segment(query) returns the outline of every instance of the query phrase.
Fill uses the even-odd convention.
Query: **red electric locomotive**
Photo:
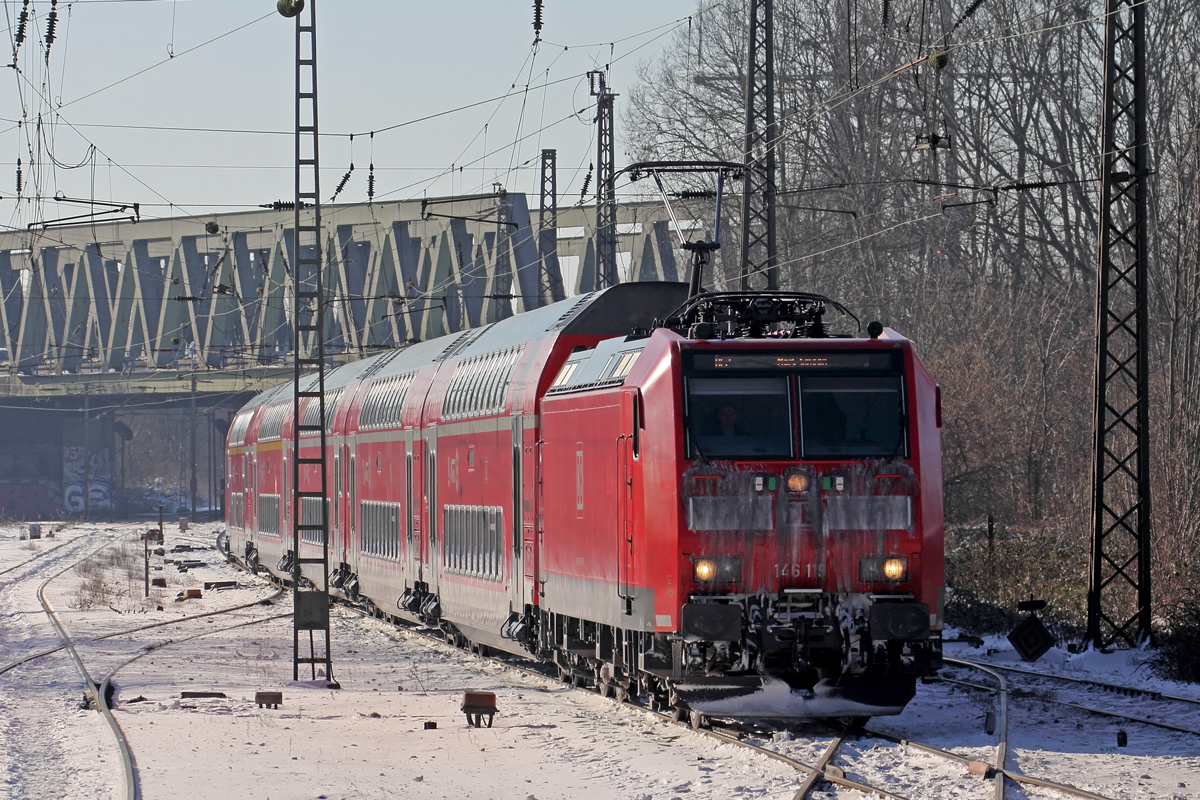
[[[939,393],[907,339],[873,322],[866,336],[832,334],[822,315],[841,306],[818,296],[792,293],[690,293],[684,284],[632,282],[338,368],[326,378],[331,584],[339,593],[391,617],[442,628],[449,638],[554,661],[564,681],[593,682],[605,694],[636,695],[694,717],[801,717],[897,714],[914,695],[916,679],[941,667],[943,536]],[[286,579],[291,563],[291,391],[287,386],[262,394],[239,412],[228,434],[230,550]],[[302,556],[318,554],[318,541],[302,543]],[[300,516],[319,520],[320,500]],[[315,401],[304,413],[318,421]]]

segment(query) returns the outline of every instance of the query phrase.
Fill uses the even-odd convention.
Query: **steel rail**
[[[1111,798],[1070,785],[1056,782],[1006,770],[1006,776],[1017,783],[1029,784],[1053,789],[1089,800],[1113,800]],[[963,763],[970,763],[971,759],[956,753],[912,740],[878,731],[868,729],[864,729],[864,733],[879,738]]]
[[[1005,792],[1005,778],[1007,773],[1008,701],[1009,693],[1006,680],[1002,674],[979,664],[945,657],[944,662],[948,664],[963,666],[981,671],[995,679],[999,685],[999,712],[998,728],[999,738],[997,746],[995,773],[995,800],[1004,800]]]
[[[908,800],[908,798],[891,792],[885,789],[844,777],[831,774],[824,769],[789,757],[758,744],[741,740],[735,737],[712,730],[701,729],[696,732],[736,745],[750,749],[775,760],[779,761],[827,782],[869,794],[896,800]],[[657,715],[669,721],[673,721],[670,716],[662,712],[649,711],[645,707],[624,701],[633,708]],[[803,796],[798,790],[792,800],[802,800]],[[835,739],[835,743],[840,746],[842,739]],[[827,749],[826,753],[832,758],[832,753]],[[674,722],[678,725],[685,725],[681,722]],[[831,744],[831,748],[836,751],[836,747]],[[806,788],[805,795],[810,790]]]
[[[655,716],[665,721],[699,734],[714,738],[726,743],[752,750],[772,759],[786,764],[799,771],[806,773],[805,781],[793,796],[793,800],[802,800],[820,780],[873,795],[894,800],[910,800],[906,797],[890,792],[885,789],[848,778],[831,774],[825,768],[844,740],[845,734],[835,738],[817,764],[809,764],[765,747],[712,729],[692,728],[688,722],[677,720],[669,713],[654,711],[641,704],[627,699],[619,701],[620,705]],[[554,676],[530,666],[506,659],[494,657],[479,656],[494,663],[547,681],[556,682]],[[454,646],[443,638],[424,631],[414,626],[402,628],[413,634],[437,643]],[[364,617],[379,618],[368,611],[334,598],[340,608]],[[596,693],[571,683],[566,688]]]
[[[1074,708],[1098,715],[1121,719],[1146,725],[1182,733],[1190,734],[1200,737],[1200,730],[1193,729],[1114,711],[1096,708],[1064,700],[1034,694],[1028,695],[1017,694],[1016,697],[1031,696],[1043,702],[1056,704]],[[941,682],[963,686],[972,689],[994,693],[998,690],[994,688],[956,679],[942,678]]]
[[[664,721],[723,742],[751,750],[806,774],[804,781],[793,796],[793,800],[803,800],[821,780],[871,795],[894,800],[910,800],[886,789],[830,773],[827,769],[828,765],[849,734],[844,732],[830,742],[817,764],[810,764],[780,753],[762,745],[711,729],[693,728],[685,720],[676,720],[670,713],[654,711],[639,703],[626,699],[619,703],[631,709],[654,715]],[[555,676],[529,665],[505,658],[479,656],[501,666],[548,681],[557,682]],[[413,625],[392,623],[394,627],[439,644],[454,646],[444,638]],[[365,618],[380,619],[375,614],[339,598],[332,598],[340,608]],[[278,578],[268,571],[267,577],[284,591],[287,587]],[[249,570],[234,556],[230,561],[245,572]],[[1111,800],[1101,796],[1084,794],[1091,800]],[[567,688],[592,692],[582,687],[567,684]],[[1059,788],[1050,782],[1040,782],[1041,785]],[[1032,779],[1029,783],[1040,783]],[[996,773],[1002,779],[1001,772]],[[1000,793],[999,800],[1004,800]]]
[[[140,659],[166,647],[191,641],[208,636],[266,622],[277,619],[287,618],[293,616],[291,611],[249,620],[245,620],[223,628],[205,631],[178,639],[169,639],[143,646],[138,653],[112,669],[105,677],[103,681],[104,686],[109,685],[117,672]],[[235,610],[231,608],[219,613],[227,613]]]
[[[985,665],[992,669],[1021,674],[1052,680],[1056,680],[1094,686],[1111,692],[1128,696],[1147,696],[1153,699],[1169,700],[1196,705],[1200,705],[1200,699],[1190,698],[1116,684],[1091,679],[1040,672],[1023,668],[990,664]],[[961,660],[965,663],[973,665],[980,662]]]
[[[66,650],[83,680],[85,691],[112,731],[121,754],[126,790],[126,800],[141,800],[141,788],[137,778],[136,761],[127,739],[112,713],[107,700],[113,671],[98,685],[88,672],[69,633],[45,595],[45,590],[51,582],[112,544],[113,537],[109,535],[104,543],[73,563],[43,581],[37,592],[38,600],[63,642],[61,646],[36,653],[0,668],[2,674],[20,665],[44,656]],[[140,631],[231,612],[263,603],[262,599],[253,602],[142,626],[97,637],[88,641],[99,641]],[[275,593],[266,599],[271,600],[280,596],[284,590],[278,588]],[[231,627],[253,624],[256,620]],[[61,546],[75,542],[81,537],[77,538]],[[144,651],[138,658],[151,651]]]
[[[1172,731],[1200,736],[1200,731],[1144,718],[1111,711],[1098,709],[1067,701],[1048,698],[1038,698],[1046,701],[1078,709],[1098,715],[1112,717]]]
[[[85,536],[80,535],[56,545],[56,546],[40,552],[36,555],[29,559],[13,566],[0,570],[0,576],[16,570],[33,563],[62,548],[75,543]]]
[[[76,562],[43,581],[37,592],[38,600],[64,643],[64,647],[82,678],[85,690],[109,726],[117,742],[121,755],[125,780],[127,800],[141,800],[141,791],[137,779],[136,762],[127,740],[109,708],[104,694],[91,677],[78,653],[68,632],[45,596],[45,589],[52,581],[74,567],[81,562]],[[101,550],[103,546],[91,552],[84,560],[93,556]]]
[[[832,740],[814,766],[814,770],[810,771],[794,794],[792,800],[804,800],[807,796],[818,784],[824,777],[829,763],[846,739],[846,731],[844,730]]]
[[[285,590],[276,586],[274,593],[264,598],[230,607],[181,617],[174,619],[152,623],[87,639],[81,643],[90,644],[150,629],[178,624],[189,621],[222,614],[264,604],[279,598]],[[0,676],[19,666],[49,655],[62,651],[67,645],[61,645],[25,656],[13,662],[0,666]]]

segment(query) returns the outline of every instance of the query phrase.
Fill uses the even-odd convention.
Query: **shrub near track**
[[[1038,614],[1059,643],[1079,640],[1086,628],[1086,608],[1088,545],[1080,533],[1065,528],[1048,526],[1025,530],[999,529],[990,543],[985,529],[948,530],[946,536],[946,624],[977,634],[1009,633],[1024,616],[1017,611],[1017,603],[1032,597],[1047,601],[1048,607]]]
[[[1156,674],[1167,679],[1200,683],[1200,590],[1193,589],[1188,596],[1166,609],[1157,648],[1150,655],[1149,664]]]

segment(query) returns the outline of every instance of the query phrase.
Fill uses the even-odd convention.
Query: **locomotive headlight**
[[[810,480],[808,475],[804,473],[792,473],[787,478],[787,488],[789,492],[797,493],[807,491],[810,485]]]
[[[732,584],[740,583],[742,579],[742,559],[738,557],[721,557],[717,558],[705,557],[693,558],[693,580],[698,583],[709,583]]]
[[[860,558],[859,580],[863,582],[898,582],[908,579],[908,558],[901,555],[889,555],[887,556],[871,556]]]

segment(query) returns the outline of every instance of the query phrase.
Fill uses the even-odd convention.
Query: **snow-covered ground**
[[[21,542],[16,526],[0,527],[0,572],[0,604],[0,667],[59,644],[35,597],[40,583],[94,550],[90,567],[68,569],[50,583],[46,595],[81,646],[79,652],[97,681],[116,669],[116,716],[135,754],[144,798],[518,798],[791,798],[803,775],[787,765],[614,703],[342,609],[334,611],[332,637],[338,692],[292,681],[290,601],[286,595],[266,606],[276,589],[223,563],[211,544],[218,525],[201,525],[184,535],[168,526],[164,555],[152,557],[153,575],[168,582],[143,598],[140,533],[144,525],[73,525],[47,541]],[[1157,706],[1149,701],[1029,683],[1035,694],[1011,700],[1010,769],[1082,786],[1112,798],[1200,798],[1200,737],[1111,721],[1043,701],[1050,696],[1154,718]],[[123,785],[115,742],[96,712],[79,708],[83,684],[71,663],[59,652],[0,674],[0,765],[5,797],[122,797]],[[909,798],[991,798],[993,783],[968,775],[962,764],[865,735],[847,744],[835,761],[850,776]],[[942,683],[923,685],[903,716],[873,719],[869,727],[987,761],[994,757],[996,737],[986,734],[982,720],[995,702],[990,696]],[[1072,656],[1055,650],[1036,666],[1182,695],[1200,696],[1198,687],[1163,684],[1138,667],[1135,654]],[[812,723],[751,734],[752,739],[811,764],[832,738],[828,728]],[[470,728],[458,707],[465,690],[495,691],[500,712],[491,728]],[[981,649],[952,644],[949,655],[1019,665],[1007,642],[997,638]],[[238,588],[204,592],[200,599],[174,600],[179,592],[216,580],[238,581]],[[280,709],[259,709],[253,697],[261,689],[284,692]],[[1009,798],[1062,797],[1055,791],[1010,786]],[[810,796],[857,798],[862,794],[825,785]],[[1171,706],[1170,722],[1200,729],[1200,721]],[[203,560],[206,565],[180,572],[165,559]],[[224,698],[182,699],[181,691],[222,691]],[[1129,733],[1128,747],[1116,748],[1117,726]],[[169,551],[181,542],[203,549],[176,554]],[[196,614],[245,605],[226,614],[194,618]],[[978,673],[959,672],[963,680],[986,682]]]

